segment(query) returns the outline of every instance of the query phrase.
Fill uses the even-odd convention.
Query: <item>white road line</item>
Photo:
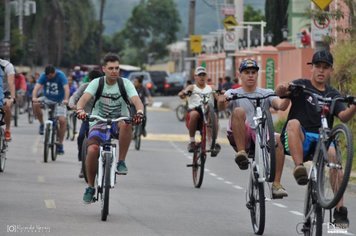
[[[44,176],[38,176],[37,179],[38,182],[43,183],[45,182],[45,180]]]
[[[217,177],[218,180],[223,181],[224,181],[224,178],[220,177]]]
[[[44,200],[46,207],[50,209],[55,209],[56,207],[55,200],[49,199],[48,200]]]
[[[303,216],[305,215],[297,211],[289,211],[291,213],[299,216]]]
[[[231,185],[233,183],[229,181],[224,181],[225,184],[227,184]]]
[[[214,173],[210,173],[208,174],[214,177],[218,176]]]
[[[279,203],[273,203],[273,205],[274,205],[281,208],[286,208],[288,207],[284,205]]]
[[[240,186],[236,185],[232,186],[236,189],[241,189],[239,190],[244,189]]]

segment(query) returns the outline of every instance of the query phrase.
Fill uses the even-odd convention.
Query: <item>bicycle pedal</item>
[[[247,201],[246,206],[249,210],[253,209],[253,207],[251,203],[249,201],[248,203]]]

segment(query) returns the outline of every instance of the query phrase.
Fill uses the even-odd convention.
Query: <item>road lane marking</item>
[[[214,177],[218,176],[214,173],[210,173],[208,174]]]
[[[49,200],[44,200],[46,207],[50,209],[55,209],[56,207],[55,200],[47,199]]]
[[[220,177],[217,177],[218,180],[223,181],[224,181],[224,178]]]
[[[232,186],[236,189],[240,189],[239,190],[243,189],[243,187],[236,185]]]
[[[303,216],[305,215],[297,211],[289,211],[291,213],[299,216]]]
[[[234,184],[232,182],[228,181],[224,181],[225,184],[230,184],[228,185]]]
[[[45,182],[45,180],[44,176],[38,176],[37,179],[38,182],[43,183]]]
[[[273,205],[274,205],[281,208],[286,208],[288,207],[284,205],[279,203],[273,203]]]

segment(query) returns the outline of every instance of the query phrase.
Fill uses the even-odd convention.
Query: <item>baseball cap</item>
[[[244,60],[240,63],[240,67],[239,68],[240,73],[244,70],[246,69],[253,68],[257,70],[258,72],[259,68],[256,61],[252,59],[246,59]]]
[[[321,50],[314,53],[312,60],[313,61],[306,64],[315,64],[319,62],[324,62],[330,65],[331,66],[333,66],[333,57],[331,53],[329,51],[325,50]]]
[[[195,75],[206,74],[207,74],[206,69],[204,67],[200,66],[196,68],[195,71]]]

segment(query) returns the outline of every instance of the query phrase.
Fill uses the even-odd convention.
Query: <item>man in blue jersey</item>
[[[64,73],[58,69],[51,65],[45,67],[45,72],[41,75],[36,84],[33,90],[32,96],[34,113],[40,123],[39,133],[43,136],[44,130],[43,115],[39,101],[43,101],[47,104],[58,104],[55,113],[59,120],[60,128],[58,133],[59,137],[59,144],[56,145],[57,153],[60,154],[64,154],[63,143],[65,133],[66,129],[66,104],[68,103],[69,95],[69,90],[68,81]],[[42,89],[43,87],[44,96],[39,98],[37,97],[38,91]]]

